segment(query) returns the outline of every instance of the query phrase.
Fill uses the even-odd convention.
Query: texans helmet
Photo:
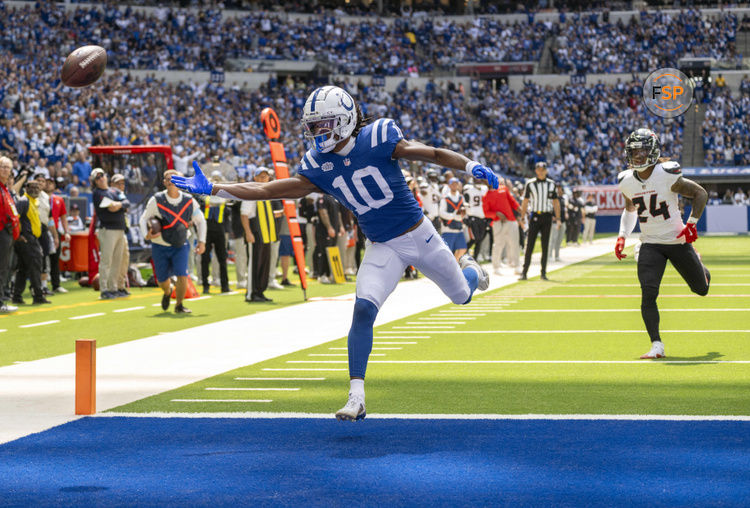
[[[625,148],[625,152],[628,168],[640,172],[657,163],[660,156],[660,140],[654,131],[646,128],[640,128],[630,134],[626,141]]]
[[[358,115],[355,102],[351,95],[340,87],[332,86],[324,86],[313,91],[306,100],[303,110],[302,122],[305,136],[312,141],[316,150],[322,153],[331,152],[338,142],[351,136],[357,125]]]

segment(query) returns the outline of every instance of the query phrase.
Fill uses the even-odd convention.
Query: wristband
[[[472,160],[470,160],[466,163],[465,168],[465,172],[471,173],[474,167],[478,166],[481,164],[477,162]]]
[[[699,220],[700,219],[692,216],[690,216],[687,221],[687,224],[697,224],[697,223]]]

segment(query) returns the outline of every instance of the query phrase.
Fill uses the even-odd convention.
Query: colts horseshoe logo
[[[354,102],[352,98],[348,93],[344,93],[341,97],[340,102],[342,107],[344,107],[347,111],[351,111],[352,110],[354,106]]]

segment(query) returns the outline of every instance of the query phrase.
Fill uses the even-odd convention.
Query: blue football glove
[[[473,161],[466,165],[468,170],[470,168],[471,173],[474,178],[479,179],[487,180],[489,186],[493,189],[497,189],[499,186],[499,182],[498,178],[491,169],[486,167],[476,162]]]
[[[171,182],[180,189],[195,194],[212,195],[213,184],[207,179],[196,161],[194,160],[192,164],[196,174],[192,177],[186,177],[178,175],[173,175],[171,178]]]

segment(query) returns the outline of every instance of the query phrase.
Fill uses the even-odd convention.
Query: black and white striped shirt
[[[524,194],[524,198],[529,198],[529,205],[531,213],[552,213],[554,210],[553,202],[558,198],[556,191],[556,186],[555,182],[548,178],[541,180],[534,178],[526,183]]]

